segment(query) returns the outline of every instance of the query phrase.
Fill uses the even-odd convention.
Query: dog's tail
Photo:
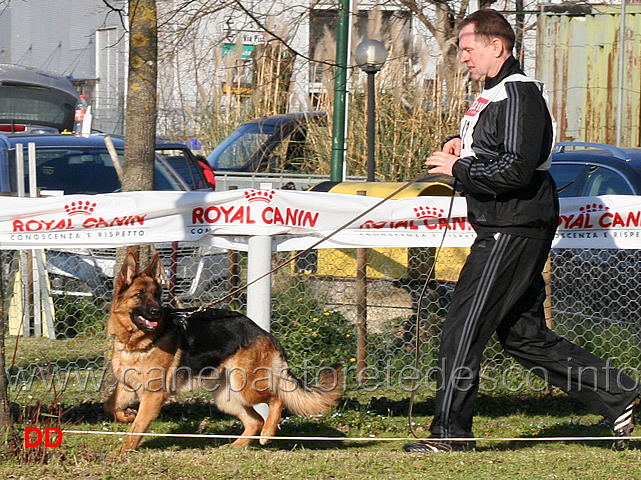
[[[297,415],[308,415],[325,413],[333,406],[337,404],[343,393],[343,379],[341,371],[341,364],[336,364],[329,367],[325,367],[320,371],[318,380],[315,385],[308,385],[302,380],[294,376],[288,368],[281,378],[281,384],[279,389],[279,396],[282,400],[289,411]]]

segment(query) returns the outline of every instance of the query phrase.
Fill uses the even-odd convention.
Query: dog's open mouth
[[[158,325],[158,323],[159,322],[150,320],[142,316],[138,316],[138,318],[139,322],[140,322],[149,328],[156,328]]]
[[[155,320],[151,320],[141,315],[132,315],[134,323],[141,329],[150,331],[156,329],[159,325],[159,321]]]

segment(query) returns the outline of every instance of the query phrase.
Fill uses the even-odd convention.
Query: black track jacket
[[[501,94],[490,100],[484,99],[484,93],[512,74],[523,74],[518,61],[510,56],[495,78],[487,78],[483,91],[476,100],[484,104],[471,133],[473,155],[466,155],[463,151],[460,159],[453,165],[453,175],[462,186],[467,203],[469,221],[478,234],[500,232],[532,238],[552,239],[557,228],[559,211],[558,198],[554,181],[547,171],[537,170],[548,158],[554,141],[552,121],[541,92],[542,85],[538,82],[509,81],[499,87]],[[465,114],[471,115],[474,106]]]

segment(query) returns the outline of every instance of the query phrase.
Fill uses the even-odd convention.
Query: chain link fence
[[[284,346],[291,366],[299,377],[311,381],[322,366],[344,361],[346,389],[366,391],[378,396],[406,398],[413,388],[428,395],[436,389],[435,371],[440,331],[467,249],[454,248],[435,249],[421,247],[386,249],[316,250],[297,257],[293,252],[273,254],[272,265],[293,260],[272,275],[272,312],[271,329]],[[104,381],[109,370],[105,327],[112,290],[116,249],[49,250],[41,251],[2,251],[3,316],[6,323],[6,355],[11,400],[19,405],[33,403],[49,394],[58,396],[64,404],[104,399]],[[549,290],[546,312],[551,329],[609,361],[637,379],[641,352],[641,314],[640,251],[618,250],[554,249],[545,275]],[[247,299],[242,287],[246,282],[247,253],[180,243],[154,246],[163,260],[166,272],[165,299],[183,307],[206,305],[234,291],[238,292],[216,305],[245,312]],[[506,393],[545,389],[549,386],[505,355],[497,341],[492,340],[486,349],[480,391]]]

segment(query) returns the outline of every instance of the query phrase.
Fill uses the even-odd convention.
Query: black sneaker
[[[476,445],[475,441],[470,440],[454,441],[440,441],[436,438],[432,440],[420,440],[420,441],[403,445],[403,450],[412,453],[437,453],[455,451],[468,451],[475,450]]]
[[[629,437],[634,429],[634,409],[636,405],[636,401],[629,405],[619,417],[614,421],[614,434],[618,437]],[[615,440],[613,445],[616,450],[625,450],[627,446],[628,440],[627,438],[623,438]]]
[[[448,444],[441,442],[422,440],[424,441],[420,441],[403,445],[403,450],[407,452],[414,453],[435,453],[448,452],[452,450],[452,447]]]

